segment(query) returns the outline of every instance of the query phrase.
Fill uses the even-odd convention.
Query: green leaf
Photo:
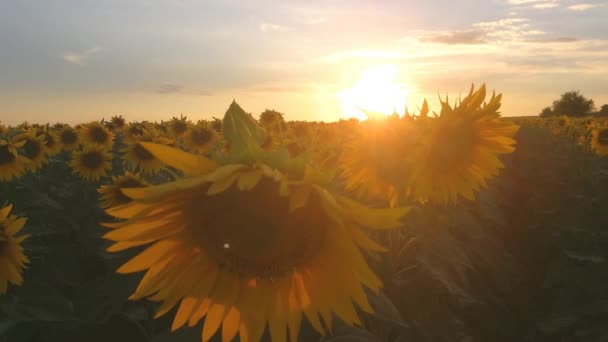
[[[261,149],[260,147],[264,140],[265,136],[265,131],[260,127],[252,116],[248,114],[233,100],[225,115],[222,124],[222,132],[229,146],[229,153],[233,155],[244,156],[248,156],[254,153],[258,153]]]

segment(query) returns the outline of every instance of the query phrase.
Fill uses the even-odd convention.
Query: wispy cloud
[[[67,52],[63,54],[62,59],[66,62],[71,64],[80,65],[84,65],[89,56],[90,56],[99,51],[101,49],[98,47],[93,47],[89,49],[82,52]]]
[[[193,89],[184,86],[184,85],[168,83],[167,84],[163,84],[159,86],[154,89],[154,93],[161,94],[187,94],[192,95],[207,96],[211,95],[211,92],[207,90]]]
[[[603,4],[581,3],[573,5],[572,5],[568,7],[569,10],[582,12],[583,11],[587,11],[596,8],[605,6]]]
[[[432,34],[426,37],[420,37],[420,41],[427,42],[432,42],[448,44],[481,44],[485,42],[486,31],[479,29],[473,29],[469,30],[457,31],[434,34]]]
[[[272,23],[266,22],[264,22],[259,25],[259,30],[263,32],[282,31],[287,29],[287,27]]]
[[[559,7],[559,3],[555,2],[544,2],[546,3],[541,3],[533,5],[532,7],[536,9],[549,9]]]

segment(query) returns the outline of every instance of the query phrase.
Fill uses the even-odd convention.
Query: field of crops
[[[191,121],[185,116],[165,122],[129,122],[122,117],[71,126],[59,123],[25,123],[12,127],[0,125],[0,341],[259,341],[584,341],[608,341],[608,118],[506,118],[499,115],[501,95],[488,96],[484,85],[454,103],[445,101],[437,113],[430,112],[425,102],[418,113],[361,121],[347,120],[331,123],[285,121],[282,114],[270,109],[254,117],[233,101],[222,119]]]

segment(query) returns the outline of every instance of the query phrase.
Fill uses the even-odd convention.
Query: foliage
[[[459,200],[453,205],[411,202],[415,207],[398,230],[369,232],[370,236],[388,249],[386,253],[370,254],[367,260],[385,284],[381,293],[366,292],[375,314],[360,312],[362,324],[354,327],[336,318],[332,336],[322,337],[303,319],[300,341],[604,341],[608,339],[608,266],[608,209],[608,158],[598,156],[591,147],[592,132],[608,125],[606,119],[509,119],[522,127],[516,135],[517,150],[500,158],[506,167],[477,194],[475,200]],[[158,304],[147,301],[132,301],[127,299],[141,279],[141,274],[115,274],[118,268],[142,249],[107,254],[108,243],[100,237],[108,230],[98,224],[110,219],[99,206],[98,185],[111,183],[111,177],[102,177],[100,182],[86,181],[69,168],[72,151],[66,150],[49,156],[40,169],[0,184],[0,205],[10,202],[16,215],[29,218],[22,232],[31,236],[22,243],[30,260],[22,287],[9,287],[8,293],[0,298],[0,342],[20,341],[200,341],[201,326],[169,331],[175,308],[166,316],[154,320]],[[204,155],[220,160],[248,161],[264,155],[269,164],[281,166],[286,155],[311,158],[315,167],[323,166],[327,172],[316,173],[306,170],[308,176],[344,195],[352,195],[330,169],[353,132],[368,125],[346,120],[336,123],[286,122],[278,138],[290,144],[264,152],[259,148],[268,132],[259,129],[252,117],[235,104],[226,115],[234,120],[214,125],[225,133]],[[130,162],[121,158],[127,136],[123,129],[111,128],[117,134],[112,151],[112,176],[134,170]],[[181,176],[174,168],[165,168],[144,177],[151,184],[167,183]],[[181,130],[166,129],[168,144],[189,151],[188,141],[177,136]],[[7,140],[22,133],[24,126],[0,132]],[[231,158],[225,143],[248,152]],[[366,204],[375,207],[386,206],[383,200],[365,198]],[[292,162],[293,170],[305,168],[299,162]],[[176,119],[172,125],[190,124],[184,120]],[[270,340],[267,332],[262,340]]]
[[[560,99],[554,101],[549,112],[546,108],[541,112],[541,116],[545,117],[550,116],[560,116],[562,115],[574,117],[581,117],[590,115],[595,108],[593,99],[588,99],[577,91],[570,91],[562,94],[561,95]]]

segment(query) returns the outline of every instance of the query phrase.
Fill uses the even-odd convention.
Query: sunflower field
[[[418,112],[359,121],[319,122],[285,121],[282,113],[268,109],[256,118],[233,101],[222,119],[191,121],[182,116],[166,122],[127,122],[122,116],[78,125],[24,123],[14,127],[0,126],[0,341],[180,341],[400,341],[608,341],[608,118],[512,118],[500,116],[501,95],[487,96],[485,85],[454,101],[442,98],[439,112],[431,112],[425,100]]]

